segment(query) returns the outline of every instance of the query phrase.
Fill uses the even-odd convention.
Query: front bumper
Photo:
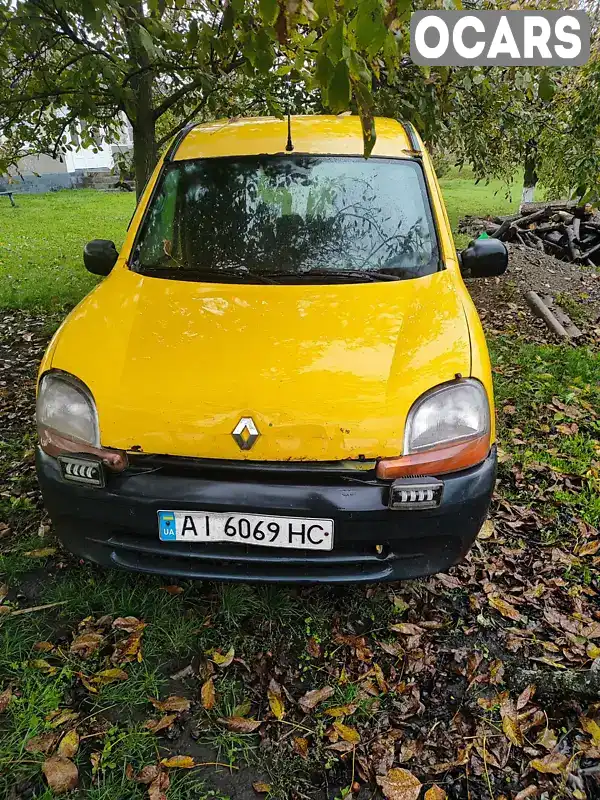
[[[64,481],[56,460],[37,449],[36,464],[44,501],[58,536],[70,551],[97,564],[185,579],[303,583],[371,582],[415,578],[445,570],[462,559],[478,534],[486,516],[494,487],[497,461],[495,446],[482,464],[463,472],[442,476],[444,488],[440,507],[413,511],[388,509],[389,483],[308,472],[301,478],[293,472],[236,468],[221,475],[216,471],[172,468],[132,469],[110,476],[106,487],[101,489]],[[280,549],[224,543],[198,546],[180,542],[160,542],[158,534],[157,512],[161,509],[206,510],[326,518],[334,519],[334,550],[327,552]],[[376,553],[376,545],[383,545],[383,552]]]

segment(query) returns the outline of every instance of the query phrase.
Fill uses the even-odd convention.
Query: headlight
[[[51,372],[43,376],[38,392],[36,410],[38,430],[49,429],[75,442],[99,447],[99,428],[95,404],[90,392],[81,382],[66,373]]]
[[[490,431],[490,415],[489,402],[483,385],[477,381],[467,379],[437,388],[425,394],[414,404],[409,413],[406,426],[404,441],[404,453],[409,454],[446,446],[486,436]]]

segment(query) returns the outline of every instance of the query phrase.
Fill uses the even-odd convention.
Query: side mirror
[[[508,264],[508,251],[505,244],[497,239],[491,238],[472,240],[468,246],[460,255],[461,273],[473,278],[497,276],[502,274],[506,271]]]
[[[118,258],[118,253],[113,241],[101,239],[96,239],[87,243],[84,248],[84,263],[87,270],[93,274],[106,276],[110,273]]]

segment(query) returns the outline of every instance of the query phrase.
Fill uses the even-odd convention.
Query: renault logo
[[[256,441],[260,434],[252,418],[250,417],[242,417],[232,432],[232,435],[241,450],[250,450]]]

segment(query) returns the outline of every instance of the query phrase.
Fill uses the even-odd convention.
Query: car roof
[[[253,117],[228,120],[224,119],[197,125],[186,132],[175,147],[170,159],[177,161],[201,158],[269,154],[285,154],[288,134],[288,120],[271,117]],[[293,115],[291,119],[291,133],[294,149],[290,154],[309,153],[335,155],[363,155],[363,141],[360,117],[353,115],[325,115],[301,116]],[[413,128],[390,118],[376,117],[375,122],[377,139],[372,156],[406,157],[414,154],[421,146],[414,136]]]

